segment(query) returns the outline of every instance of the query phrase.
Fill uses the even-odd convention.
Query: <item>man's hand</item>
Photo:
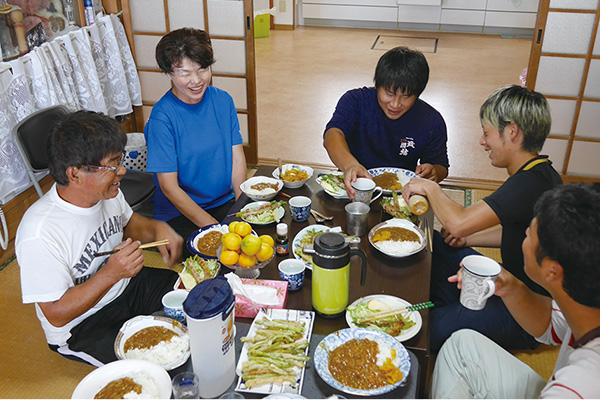
[[[445,243],[452,247],[458,248],[467,246],[467,242],[466,238],[462,237],[455,237],[448,231],[443,227],[441,229],[441,233],[444,239],[444,243]]]
[[[165,264],[172,268],[174,264],[178,261],[182,251],[183,245],[183,238],[166,223],[157,221],[155,241],[167,239],[169,240],[169,244],[165,246],[158,246],[159,251]]]
[[[427,192],[429,188],[435,186],[439,186],[437,183],[427,179],[419,178],[412,178],[402,189],[402,195],[407,204],[409,203],[410,196],[414,194],[424,195],[422,196],[429,197]]]
[[[142,251],[139,247],[141,243],[138,241],[134,241],[130,238],[128,238],[123,242],[114,248],[120,251],[110,256],[109,260],[105,266],[100,271],[108,275],[113,282],[116,283],[122,279],[131,278],[137,275],[143,266],[143,255]]]
[[[355,182],[358,177],[362,177],[372,179],[371,175],[370,175],[365,167],[358,163],[354,163],[356,164],[352,164],[344,170],[344,180],[346,191],[350,200],[353,200],[355,197],[355,189],[351,186],[352,182]]]
[[[438,182],[442,181],[448,174],[448,169],[440,165],[433,165],[428,163],[424,163],[417,166],[415,171],[416,175],[422,178]]]

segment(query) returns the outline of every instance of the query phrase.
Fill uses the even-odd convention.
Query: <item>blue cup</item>
[[[189,291],[182,289],[176,289],[165,294],[162,299],[163,309],[167,316],[180,322],[185,324],[185,315],[183,309],[183,303],[187,297]]]
[[[311,199],[307,197],[303,196],[295,196],[289,200],[289,206],[291,215],[293,220],[297,222],[303,222],[308,220],[310,214],[311,206]]]
[[[280,278],[288,282],[288,290],[293,291],[300,289],[303,285],[306,265],[302,261],[295,259],[286,259],[279,263],[279,266],[278,266]]]

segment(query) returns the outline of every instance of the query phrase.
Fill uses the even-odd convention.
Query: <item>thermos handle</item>
[[[360,256],[361,260],[361,286],[364,286],[366,281],[367,263],[366,256],[363,250],[359,248],[354,248],[354,247],[350,249],[350,257],[355,256],[353,255]]]
[[[235,295],[232,300],[231,304],[226,310],[222,312],[221,317],[224,322],[228,316],[232,311],[232,309],[235,305]]]

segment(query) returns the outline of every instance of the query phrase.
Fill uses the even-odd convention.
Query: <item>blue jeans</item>
[[[432,266],[430,294],[435,307],[430,310],[430,349],[432,353],[437,353],[442,345],[451,334],[461,329],[467,328],[479,332],[495,342],[502,347],[508,350],[534,349],[540,344],[516,322],[500,298],[496,296],[489,298],[484,309],[475,311],[467,309],[459,303],[460,292],[454,283],[447,282],[448,277],[456,274],[460,267],[460,262],[466,255],[480,254],[471,248],[454,248],[444,243],[442,235],[438,232],[434,232],[434,248],[432,259]]]

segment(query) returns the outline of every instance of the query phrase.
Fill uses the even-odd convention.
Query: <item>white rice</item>
[[[125,399],[154,399],[159,398],[160,394],[158,387],[154,379],[143,371],[131,371],[125,376],[118,379],[122,379],[128,377],[130,378],[136,383],[142,386],[142,392],[139,394],[134,391],[127,393],[122,397]],[[100,388],[103,389],[104,387]]]
[[[392,351],[391,347],[387,346],[384,342],[379,339],[375,341],[378,343],[379,352],[377,355],[377,366],[382,367],[384,363],[387,359],[391,359],[393,365],[399,368],[400,364],[399,357],[392,357]]]
[[[421,246],[421,242],[407,241],[391,241],[381,241],[375,242],[375,246],[385,253],[396,255],[402,255],[410,253],[416,251]]]
[[[159,365],[165,367],[175,362],[184,356],[189,347],[189,339],[188,335],[178,335],[173,337],[168,341],[163,341],[153,347],[146,349],[131,349],[124,354],[127,359],[140,359],[149,361]]]
[[[260,190],[253,189],[249,187],[250,188],[247,188],[245,192],[250,195],[266,195],[276,193],[276,190],[272,188],[268,187],[264,189]]]

